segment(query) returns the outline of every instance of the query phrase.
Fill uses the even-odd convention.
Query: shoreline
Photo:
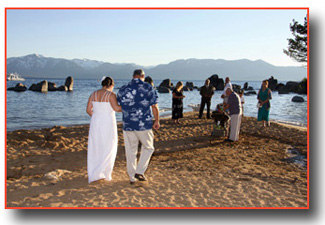
[[[298,129],[302,129],[306,131],[307,131],[308,127],[308,125],[300,124],[298,124],[291,122],[276,120],[270,120],[271,123],[274,123]],[[29,131],[36,130],[49,129],[51,128],[60,126],[61,127],[70,127],[81,126],[85,126],[89,125],[89,123],[87,124],[78,124],[62,125],[58,125],[46,127],[33,128],[27,129],[22,129],[8,130],[6,131],[7,133],[10,132],[26,130],[31,130]],[[171,119],[171,115],[162,115],[164,116],[160,116],[160,120]],[[185,114],[194,113],[194,114],[197,113],[198,115],[198,112],[191,111],[187,111],[183,113]],[[117,124],[121,124],[124,122],[122,121],[117,121]],[[256,117],[248,116],[244,116],[250,118],[255,118],[256,120]]]
[[[197,119],[196,113],[185,113],[180,125],[176,125],[171,119],[162,118],[161,127],[158,131],[154,131],[155,150],[146,173],[148,182],[138,182],[134,185],[130,185],[126,171],[126,167],[122,129],[122,124],[118,123],[118,151],[113,173],[113,180],[109,182],[99,181],[89,184],[87,178],[87,145],[89,125],[81,125],[70,127],[58,126],[36,130],[20,130],[7,133],[7,150],[6,155],[7,165],[6,193],[7,199],[6,208],[41,207],[50,208],[73,207],[101,207],[105,208],[118,207],[211,207],[215,208],[224,207],[261,207],[308,208],[308,170],[291,163],[291,157],[287,151],[294,148],[303,156],[307,156],[307,131],[274,123],[270,127],[262,128],[255,118],[249,117],[243,117],[239,142],[232,143],[223,142],[225,138],[210,137],[214,120],[202,119]]]
[[[301,124],[301,125],[291,123],[282,121],[276,121],[270,120],[271,124],[274,123],[284,126],[291,128],[302,130],[307,132],[308,130],[308,126],[306,125]]]

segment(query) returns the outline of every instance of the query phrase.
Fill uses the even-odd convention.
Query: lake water
[[[85,124],[89,124],[90,118],[86,112],[86,107],[88,99],[91,93],[97,89],[101,88],[100,82],[96,80],[77,80],[74,80],[74,92],[54,92],[42,93],[29,91],[21,92],[7,91],[6,109],[7,125],[7,131],[11,131],[21,129],[33,129],[46,128],[60,125],[65,126]],[[307,126],[307,95],[301,95],[306,101],[302,103],[295,103],[291,101],[292,97],[298,94],[290,94],[280,95],[276,92],[273,92],[273,98],[271,102],[270,120],[280,121],[293,124]],[[257,117],[257,102],[256,95],[245,96],[244,113],[247,116]],[[159,94],[159,105],[162,116],[171,116],[171,106],[172,94]],[[187,105],[194,104],[199,104],[201,98],[197,90],[184,92],[185,97],[184,102],[184,112],[193,110]],[[223,91],[216,91],[212,99],[212,104],[211,108],[214,109],[217,104],[222,102],[221,95]],[[131,80],[115,80],[115,93],[124,84]],[[29,88],[31,84],[40,82],[43,79],[27,79],[23,83]],[[262,82],[247,82],[257,92]],[[64,84],[65,79],[52,79],[47,81],[56,83],[59,86]],[[199,87],[205,84],[203,80],[192,81],[194,85]],[[16,81],[7,81],[7,87],[14,87],[18,82]],[[237,84],[243,87],[244,81],[232,81],[233,84]],[[122,113],[116,113],[117,120],[122,121]],[[162,81],[156,80],[154,85],[158,86]],[[176,84],[176,80],[171,81]],[[183,81],[184,85],[187,82]]]

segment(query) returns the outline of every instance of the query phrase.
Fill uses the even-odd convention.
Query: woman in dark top
[[[174,119],[176,124],[177,123],[180,124],[179,118],[183,118],[183,98],[185,98],[185,96],[183,94],[183,89],[182,91],[183,85],[183,84],[180,80],[173,91],[172,106],[172,119]]]

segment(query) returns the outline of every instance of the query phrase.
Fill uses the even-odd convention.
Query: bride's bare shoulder
[[[110,97],[115,97],[116,99],[116,93],[115,92],[111,92]]]

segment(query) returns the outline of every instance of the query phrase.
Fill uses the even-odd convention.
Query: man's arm
[[[211,96],[209,97],[212,97],[213,96],[215,91],[215,87],[214,86],[210,86],[212,87],[211,90]]]
[[[230,104],[226,104],[223,109],[224,111],[227,110],[230,106]]]
[[[153,128],[157,130],[158,129],[160,128],[159,115],[159,108],[158,104],[155,104],[150,107],[152,107],[152,111],[155,119],[153,126]]]

